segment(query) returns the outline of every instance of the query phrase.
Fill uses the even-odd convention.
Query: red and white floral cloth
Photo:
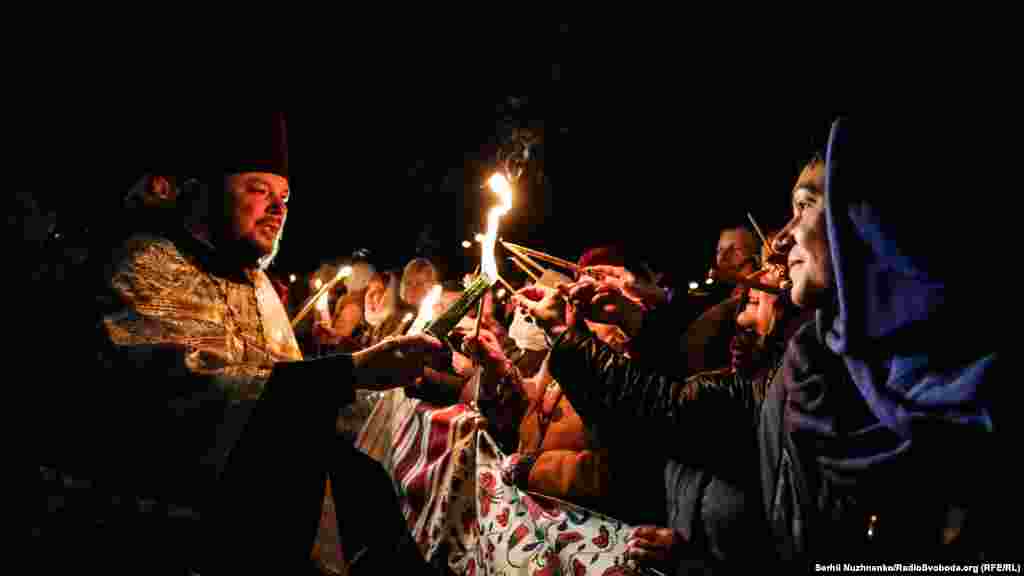
[[[470,576],[496,575],[571,576],[598,575],[607,576],[637,574],[623,557],[634,528],[591,511],[560,501],[522,491],[503,479],[512,459],[502,453],[486,431],[486,421],[479,413],[461,404],[441,408],[407,397],[399,390],[380,401],[356,445],[372,456],[380,458],[394,479],[411,533],[426,558],[437,561],[441,555],[455,573]]]

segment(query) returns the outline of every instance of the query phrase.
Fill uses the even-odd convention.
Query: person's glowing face
[[[751,235],[744,230],[738,229],[722,230],[716,251],[715,266],[720,271],[736,273],[746,273],[752,270],[751,258],[756,245]]]
[[[429,292],[435,282],[432,273],[428,270],[420,270],[407,275],[405,279],[405,296],[407,304],[418,307],[419,305]]]
[[[278,174],[259,172],[252,172],[229,175],[225,181],[228,222],[228,240],[237,241],[255,252],[260,258],[276,253],[284,227],[287,215],[287,205],[290,195],[288,180]]]
[[[379,277],[374,277],[369,283],[365,297],[365,307],[371,312],[378,313],[384,310],[387,287],[383,280]]]
[[[793,217],[780,233],[775,241],[776,250],[788,254],[788,268],[792,286],[789,296],[795,305],[803,307],[819,307],[825,295],[832,287],[832,267],[827,232],[824,189],[825,165],[818,163],[803,169],[792,193]]]

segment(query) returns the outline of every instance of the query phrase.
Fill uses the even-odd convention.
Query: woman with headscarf
[[[352,273],[339,283],[345,288],[345,293],[336,298],[329,325],[316,324],[314,332],[322,343],[329,347],[329,352],[353,352],[361,349],[359,343],[355,337],[356,330],[363,320],[364,310],[364,302],[370,279],[375,273],[374,267],[367,262],[358,261],[351,264]]]
[[[395,272],[376,272],[369,279],[365,289],[361,291],[363,295],[363,317],[352,336],[354,350],[359,350],[368,348],[397,333],[403,321],[397,314],[398,282]],[[356,401],[340,411],[337,426],[338,432],[353,443],[369,418],[381,395],[372,392],[356,391]]]
[[[397,333],[402,323],[402,318],[399,312],[399,282],[397,272],[393,271],[385,271],[374,274],[370,280],[364,295],[363,316],[362,322],[355,332],[355,336],[361,348],[369,347],[389,336]]]

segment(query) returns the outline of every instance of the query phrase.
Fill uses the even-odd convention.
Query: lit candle
[[[326,284],[318,277],[314,279],[315,292],[292,321],[293,328],[311,311],[315,308],[320,312],[326,311],[327,305],[326,293],[332,286],[343,278],[352,274],[352,268],[348,265],[339,270],[335,277]]]
[[[434,308],[440,300],[442,292],[442,285],[435,284],[421,303],[416,318],[411,327],[408,334],[419,334],[433,318],[434,312]]]
[[[507,180],[500,174],[496,174],[488,180],[489,188],[499,196],[501,203],[489,211],[487,233],[475,237],[481,244],[481,271],[465,289],[459,299],[455,302],[439,316],[427,325],[424,330],[450,345],[449,336],[458,324],[483,297],[488,290],[498,281],[498,272],[494,251],[497,240],[498,226],[501,217],[512,208],[512,190]]]

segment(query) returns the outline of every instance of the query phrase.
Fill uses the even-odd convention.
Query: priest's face
[[[258,259],[263,259],[276,253],[287,215],[287,203],[289,199],[289,184],[287,179],[276,174],[260,172],[249,172],[228,176],[225,183],[227,207],[227,214],[229,221],[229,240],[238,244],[241,249]]]
[[[792,218],[775,240],[775,250],[788,254],[788,267],[792,285],[790,297],[794,304],[803,307],[820,307],[832,287],[832,267],[827,232],[824,189],[825,165],[819,162],[808,166],[801,172],[792,194]]]

